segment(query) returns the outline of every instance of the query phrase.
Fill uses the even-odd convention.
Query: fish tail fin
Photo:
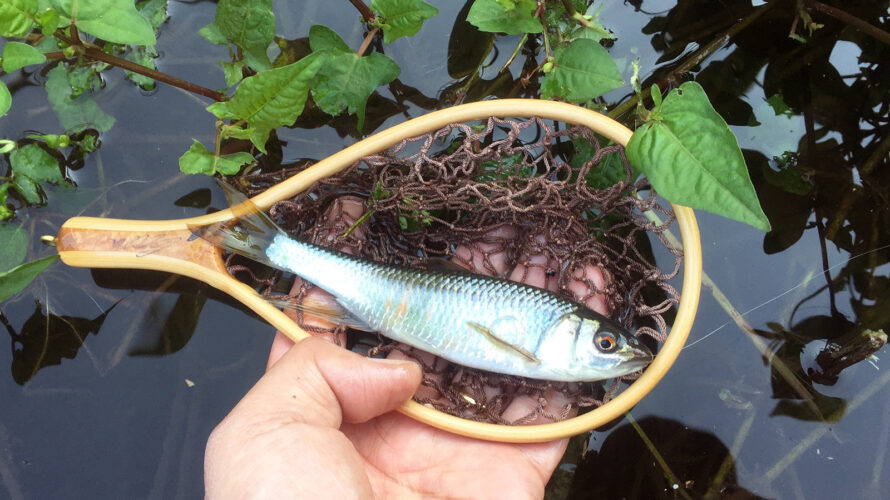
[[[216,246],[220,247],[230,252],[238,254],[271,267],[279,267],[274,265],[266,254],[266,250],[278,234],[287,234],[269,216],[262,211],[248,198],[223,181],[217,181],[224,191],[229,202],[237,225],[232,220],[191,228],[196,235]]]

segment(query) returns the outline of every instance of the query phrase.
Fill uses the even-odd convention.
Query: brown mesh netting
[[[557,281],[560,293],[580,302],[595,296],[602,297],[611,316],[638,336],[649,336],[653,345],[666,337],[667,328],[664,316],[678,303],[678,292],[666,282],[677,275],[683,257],[662,237],[674,214],[659,205],[644,178],[632,183],[633,174],[619,145],[602,146],[594,133],[582,126],[559,130],[540,119],[507,120],[493,118],[479,125],[456,124],[397,145],[384,152],[366,158],[337,175],[320,181],[309,190],[271,207],[270,214],[294,237],[347,251],[376,261],[423,267],[431,257],[453,258],[474,271],[480,265],[496,276],[492,255],[524,270],[544,267],[545,275]],[[511,424],[564,419],[576,409],[604,404],[619,390],[620,381],[597,383],[555,383],[494,374],[465,368],[416,352],[413,348],[373,337],[369,354],[376,355],[398,351],[421,362],[425,373],[424,387],[415,398],[421,403],[468,419]],[[244,176],[252,196],[303,168]],[[266,295],[275,290],[278,277],[259,279],[236,259],[229,259],[230,272],[257,285]],[[344,195],[363,202],[363,214],[358,217],[342,216]],[[518,415],[503,413],[517,397],[530,399],[535,410]],[[664,273],[654,263],[653,252],[674,256]],[[597,265],[605,279],[598,284],[584,270]],[[617,172],[618,182],[601,189],[592,187]],[[666,221],[655,225],[643,214],[651,209]],[[301,301],[311,285],[300,285],[296,301]],[[320,334],[319,328],[305,328]]]

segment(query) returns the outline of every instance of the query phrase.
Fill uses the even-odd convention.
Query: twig
[[[815,0],[804,0],[808,7],[828,15],[857,29],[875,38],[886,45],[890,45],[890,33],[887,32],[847,12],[837,8]]]
[[[714,477],[708,489],[703,498],[711,498],[716,496],[723,483],[723,480],[730,471],[733,464],[734,458],[738,456],[742,446],[748,435],[753,423],[756,413],[753,409],[747,411],[748,415],[740,428],[732,445],[720,467]]]
[[[103,62],[153,79],[218,101],[225,101],[229,99],[226,95],[215,91],[149,68],[85,45],[65,35],[58,29],[54,34],[57,38],[68,44],[74,49],[76,54],[91,59]]]
[[[365,37],[360,47],[356,52],[357,56],[362,57],[364,53],[368,48],[376,35],[379,31],[379,26],[374,26]]]
[[[360,0],[349,0],[352,5],[359,11],[363,19],[366,23],[370,23],[376,18],[375,14],[371,11],[369,7]]]

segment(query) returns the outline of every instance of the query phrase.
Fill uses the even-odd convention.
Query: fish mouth
[[[626,345],[621,350],[621,355],[624,363],[631,364],[642,367],[651,363],[655,356],[644,346],[638,346]]]

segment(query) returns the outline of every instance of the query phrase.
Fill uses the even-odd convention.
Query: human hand
[[[364,358],[313,338],[296,345],[279,333],[273,342],[267,373],[211,435],[205,460],[205,484],[208,498],[231,496],[335,497],[340,498],[397,497],[539,498],[566,447],[567,439],[537,444],[508,444],[481,441],[456,435],[428,426],[393,411],[418,390],[421,376],[417,365],[408,361],[383,361]],[[544,270],[552,265],[541,255],[525,255],[523,264],[510,269],[501,253],[488,254],[490,267],[482,265],[482,255],[490,250],[486,242],[479,242],[472,248],[457,248],[458,259],[478,270],[483,269],[537,286],[555,289],[556,283]],[[504,414],[525,415],[540,402],[517,397]],[[353,218],[361,214],[360,205],[347,207]],[[588,305],[595,308],[602,297],[588,297]],[[552,398],[554,407],[562,405],[557,392]],[[510,237],[510,228],[492,236]],[[323,294],[315,288],[310,293]]]

